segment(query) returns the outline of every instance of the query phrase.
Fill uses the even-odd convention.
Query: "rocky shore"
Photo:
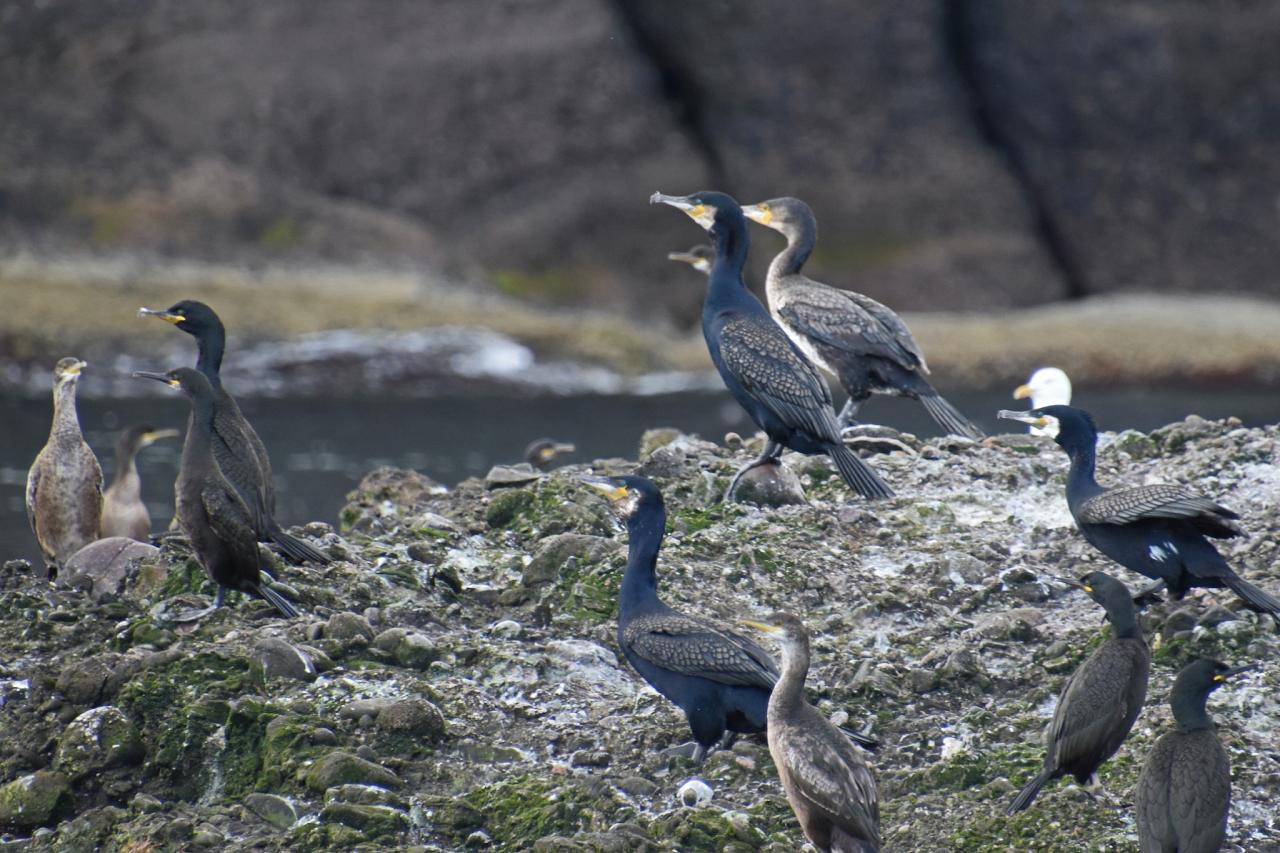
[[[180,540],[113,566],[91,566],[72,585],[49,586],[38,569],[14,559],[0,570],[0,850],[198,850],[793,851],[802,841],[762,740],[747,738],[699,766],[668,750],[688,739],[684,719],[619,660],[613,619],[626,539],[602,500],[574,480],[574,467],[542,475],[506,468],[447,489],[414,472],[380,468],[349,496],[338,531],[316,522],[300,529],[337,559],[326,569],[272,565],[279,585],[306,615],[286,623],[261,602],[240,599],[194,626],[169,620],[213,589]],[[596,472],[641,471],[664,489],[671,520],[659,565],[660,593],[684,609],[728,622],[784,608],[803,616],[815,638],[809,697],[823,712],[869,730],[882,745],[870,760],[880,781],[885,848],[894,851],[1135,850],[1131,796],[1138,772],[1155,738],[1170,726],[1166,696],[1177,668],[1198,654],[1271,667],[1210,699],[1234,769],[1230,839],[1246,851],[1280,850],[1277,672],[1280,633],[1227,595],[1204,594],[1153,606],[1142,617],[1155,648],[1150,700],[1127,743],[1100,773],[1107,794],[1095,800],[1068,783],[1052,785],[1028,812],[1006,818],[1003,806],[1042,760],[1041,734],[1063,680],[1101,636],[1101,610],[1049,578],[1103,568],[1135,587],[1141,580],[1097,556],[1073,528],[1062,496],[1066,456],[1047,439],[1004,435],[981,442],[886,435],[872,462],[901,497],[877,505],[850,498],[826,460],[785,456],[809,502],[770,509],[713,502],[751,447],[725,447],[669,430],[653,430],[633,460],[597,460]],[[1191,418],[1150,433],[1107,435],[1098,462],[1103,482],[1186,481],[1241,513],[1251,536],[1222,545],[1235,570],[1274,593],[1280,586],[1275,563],[1280,524],[1280,431]]]

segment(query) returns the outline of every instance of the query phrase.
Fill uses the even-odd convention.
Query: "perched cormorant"
[[[711,246],[704,244],[699,244],[684,252],[672,252],[667,255],[669,260],[686,263],[699,272],[706,274],[710,274],[714,258],[714,250]]]
[[[1016,388],[1013,394],[1014,399],[1023,399],[1030,398],[1031,408],[1036,409],[1051,405],[1067,405],[1071,403],[1072,389],[1070,379],[1064,371],[1056,367],[1045,367],[1036,370],[1030,377],[1027,383]],[[1056,433],[1056,423],[1045,427],[1029,426],[1029,433],[1036,435],[1046,435],[1052,438]]]
[[[50,578],[54,577],[65,561],[77,551],[98,538],[102,511],[102,473],[98,460],[86,442],[80,428],[76,406],[76,389],[80,374],[86,363],[73,357],[58,360],[54,370],[53,392],[54,408],[51,431],[47,442],[37,455],[28,473],[25,503],[30,524],[40,547]]]
[[[1093,419],[1086,411],[1068,406],[1051,406],[1026,412],[1002,410],[998,416],[1043,427],[1057,423],[1056,441],[1072,460],[1065,487],[1069,510],[1087,541],[1106,556],[1125,567],[1160,582],[1140,595],[1145,595],[1164,585],[1176,601],[1193,588],[1229,588],[1254,609],[1280,615],[1280,600],[1239,577],[1205,537],[1230,538],[1244,534],[1236,520],[1240,515],[1182,486],[1163,484],[1107,489],[1097,483],[1094,476],[1097,432]]]
[[[716,252],[702,312],[702,328],[712,360],[731,394],[769,438],[761,455],[734,474],[725,496],[730,499],[742,474],[756,467],[776,462],[785,447],[806,454],[828,453],[848,486],[867,498],[892,497],[893,491],[853,452],[844,446],[832,407],[830,390],[820,374],[744,284],[742,274],[748,251],[747,223],[737,202],[722,192],[703,192],[679,198],[655,192],[650,203],[666,203],[683,211],[709,231]]]
[[[560,442],[547,438],[542,438],[530,443],[525,450],[525,460],[537,470],[542,471],[548,470],[558,455],[576,452],[576,446],[571,443]]]
[[[768,745],[785,793],[807,838],[820,851],[839,851],[843,853],[875,853],[880,847],[879,808],[875,778],[858,753],[835,726],[804,699],[803,688],[810,662],[809,634],[799,619],[787,613],[777,613],[766,623],[747,621],[743,624],[779,637],[782,650],[782,673],[767,706]]]
[[[1101,764],[1115,754],[1129,733],[1143,706],[1147,690],[1151,655],[1137,622],[1137,611],[1129,590],[1119,581],[1102,572],[1093,572],[1076,581],[1058,578],[1063,582],[1081,589],[1104,608],[1113,633],[1076,670],[1063,686],[1054,715],[1045,735],[1047,749],[1044,770],[1026,785],[1008,807],[1008,813],[1013,814],[1030,806],[1043,785],[1061,776],[1072,775],[1081,785],[1089,781]]]
[[[134,377],[158,380],[182,391],[191,401],[191,414],[182,453],[180,472],[175,487],[176,517],[198,560],[218,586],[214,603],[209,610],[192,616],[201,616],[222,606],[227,588],[264,598],[286,617],[298,616],[296,609],[274,589],[262,583],[258,546],[251,512],[234,487],[222,473],[214,455],[217,400],[214,389],[203,374],[191,368],[178,368],[165,373],[134,372]]]
[[[1231,794],[1230,762],[1205,707],[1209,694],[1234,675],[1260,668],[1257,664],[1230,668],[1218,661],[1203,658],[1192,662],[1179,672],[1169,697],[1178,730],[1163,734],[1155,743],[1139,778],[1134,796],[1141,853],[1212,853],[1221,849],[1225,839]]]
[[[810,279],[801,272],[817,241],[817,223],[809,205],[798,199],[784,196],[741,208],[745,216],[785,235],[787,247],[775,257],[769,268],[766,287],[768,306],[774,318],[808,357],[837,378],[850,397],[839,415],[841,426],[852,426],[859,406],[874,393],[919,400],[938,425],[948,432],[977,440],[986,435],[936,392],[925,376],[930,372],[920,347],[900,317],[888,307],[862,294],[837,288]]]
[[[332,559],[314,546],[285,532],[275,518],[275,494],[270,462],[264,445],[253,428],[244,417],[232,396],[223,388],[220,378],[220,367],[225,347],[225,331],[219,316],[208,306],[198,301],[184,300],[165,310],[139,309],[140,316],[153,316],[166,321],[196,338],[198,349],[196,369],[206,377],[214,391],[216,403],[212,445],[214,456],[224,476],[234,487],[250,511],[257,541],[276,543],[291,560],[328,564]]]
[[[135,459],[140,450],[160,439],[179,436],[178,431],[172,429],[156,430],[149,425],[132,426],[120,434],[115,451],[116,472],[113,480],[104,493],[101,526],[101,537],[124,537],[146,542],[150,535],[151,519],[141,497],[141,485]]]

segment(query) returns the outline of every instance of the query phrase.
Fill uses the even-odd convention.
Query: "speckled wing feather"
[[[257,539],[264,539],[266,531],[266,489],[256,453],[242,426],[244,421],[220,404],[216,410],[213,430],[212,451],[218,467],[225,479],[233,486],[250,513],[249,517]]]
[[[1210,499],[1196,494],[1181,486],[1168,484],[1159,484],[1109,490],[1084,502],[1078,511],[1078,520],[1082,523],[1124,525],[1143,519],[1183,519],[1194,523],[1204,534],[1225,538],[1244,534],[1234,520],[1239,518],[1238,514],[1219,505]]]
[[[739,315],[727,321],[721,331],[720,351],[726,367],[751,394],[764,403],[789,427],[803,430],[825,441],[839,443],[839,432],[831,406],[830,389],[812,364],[795,347],[785,333],[771,319]]]
[[[1145,688],[1139,696],[1128,697],[1128,688],[1140,663],[1133,655],[1131,648],[1116,642],[1106,642],[1096,650],[1072,675],[1065,684],[1048,730],[1048,766],[1062,768],[1103,751],[1107,740],[1120,734],[1119,730],[1132,712],[1140,708],[1145,698]]]
[[[219,539],[230,549],[236,552],[238,557],[244,564],[258,567],[257,539],[248,510],[232,486],[223,477],[209,477],[204,483],[201,490],[201,501],[209,520],[210,526]],[[256,573],[250,580],[255,587],[258,582]]]
[[[707,622],[672,611],[637,616],[624,627],[624,639],[634,652],[651,663],[672,671],[705,678],[728,685],[753,686],[771,690],[778,677],[777,666],[769,654],[750,640],[719,628]]]
[[[792,787],[788,792],[799,797],[854,837],[868,840],[878,850],[880,819],[876,784],[873,776],[845,736],[832,726],[817,710],[805,705],[801,710],[802,717],[793,718],[781,742]]]
[[[1214,851],[1220,849],[1224,836],[1230,801],[1230,766],[1224,751],[1218,743],[1216,730],[1212,729],[1190,732],[1169,732],[1158,739],[1140,776],[1135,794],[1141,850],[1145,853],[1157,853],[1174,848],[1189,851]]]
[[[795,330],[814,340],[832,347],[859,355],[870,355],[892,360],[905,369],[928,373],[927,365],[917,343],[901,320],[886,306],[860,294],[840,290],[800,277],[791,277],[784,282],[784,294],[778,307],[778,315]]]

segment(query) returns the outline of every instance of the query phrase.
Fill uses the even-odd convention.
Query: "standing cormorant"
[[[196,369],[207,378],[216,396],[213,453],[221,472],[235,488],[250,511],[258,542],[275,542],[290,559],[297,562],[310,561],[320,564],[332,562],[330,557],[312,545],[285,532],[275,518],[275,494],[270,462],[264,445],[253,428],[244,417],[234,399],[223,387],[220,378],[220,366],[225,347],[225,330],[220,318],[209,306],[197,301],[184,300],[165,310],[139,309],[140,316],[153,316],[166,321],[196,338],[198,349]]]
[[[782,673],[769,701],[767,711],[769,749],[787,797],[807,838],[821,853],[875,853],[880,847],[879,806],[875,778],[844,735],[804,699],[803,688],[810,662],[809,635],[800,620],[788,613],[777,613],[766,623],[747,621],[743,624],[778,637],[782,647]]]
[[[1003,410],[998,416],[1042,427],[1058,424],[1055,440],[1072,460],[1066,483],[1067,506],[1087,541],[1113,561],[1160,583],[1140,594],[1146,595],[1163,584],[1177,601],[1193,588],[1229,588],[1254,609],[1280,615],[1280,600],[1239,577],[1205,537],[1228,538],[1242,535],[1238,514],[1182,486],[1163,484],[1107,489],[1097,483],[1094,476],[1097,432],[1093,419],[1086,411],[1068,406],[1051,406],[1026,412]]]
[[[54,578],[65,561],[77,551],[99,537],[102,508],[102,473],[98,460],[84,439],[79,423],[76,406],[76,389],[80,374],[86,363],[73,357],[67,357],[57,361],[53,376],[53,419],[48,441],[35,458],[28,474],[25,502],[29,521],[40,547],[50,578]]]
[[[1119,581],[1102,572],[1093,572],[1076,581],[1058,578],[1063,582],[1081,589],[1104,608],[1113,632],[1069,677],[1062,690],[1051,722],[1045,733],[1047,747],[1044,770],[1026,785],[1007,808],[1008,815],[1029,807],[1044,784],[1065,775],[1072,775],[1081,785],[1092,779],[1101,764],[1115,754],[1129,733],[1143,706],[1148,686],[1150,653],[1137,622],[1137,611],[1129,590]]]
[[[133,376],[161,381],[185,393],[191,402],[191,414],[182,453],[180,472],[175,487],[175,515],[198,560],[218,586],[214,603],[208,611],[189,615],[188,619],[205,615],[223,604],[226,590],[230,589],[263,598],[288,618],[299,615],[293,605],[270,587],[262,583],[258,546],[251,512],[234,487],[222,473],[214,455],[217,403],[216,392],[203,374],[191,368],[178,368],[165,373],[134,372]]]
[[[706,244],[699,244],[684,252],[674,252],[668,253],[667,259],[688,264],[697,271],[706,274],[710,274],[714,259],[714,249]]]
[[[830,390],[820,374],[744,284],[742,274],[748,251],[747,223],[737,202],[722,192],[703,192],[679,198],[655,192],[650,203],[665,203],[683,211],[709,231],[716,252],[702,312],[702,328],[712,360],[731,394],[769,438],[761,455],[734,474],[724,497],[730,499],[742,474],[756,467],[776,462],[785,447],[804,454],[829,454],[846,483],[861,495],[873,498],[891,497],[893,492],[856,454],[844,446],[832,407]]]
[[[104,493],[101,526],[101,537],[125,537],[144,542],[148,541],[151,529],[151,520],[141,496],[141,485],[135,458],[141,450],[160,439],[179,436],[178,431],[172,429],[156,430],[149,425],[132,426],[120,434],[115,451],[116,472],[113,480]]]
[[[1260,668],[1255,664],[1230,668],[1220,662],[1205,658],[1195,660],[1179,672],[1169,697],[1177,729],[1158,738],[1140,775],[1134,796],[1141,853],[1212,853],[1221,849],[1225,839],[1231,794],[1230,762],[1205,707],[1209,694],[1232,676]]]
[[[785,235],[788,246],[774,258],[768,270],[766,291],[769,309],[776,320],[810,359],[837,378],[850,397],[839,415],[841,426],[852,426],[859,406],[874,393],[919,400],[938,425],[948,432],[977,440],[986,434],[940,396],[924,376],[930,373],[923,352],[900,317],[888,307],[864,295],[815,282],[801,272],[817,241],[817,222],[809,206],[798,198],[782,197],[743,207],[743,215]]]
[[[1013,393],[1013,399],[1031,399],[1031,408],[1036,409],[1051,405],[1069,405],[1072,397],[1072,386],[1069,378],[1064,371],[1056,367],[1045,367],[1036,370],[1024,385],[1018,386]],[[1051,424],[1045,427],[1029,426],[1029,432],[1034,435],[1044,435],[1052,437],[1056,434],[1056,424]]]
[[[547,438],[542,438],[530,443],[525,449],[525,459],[535,470],[544,471],[549,469],[557,457],[561,455],[576,452],[576,447],[573,443],[560,442]]]

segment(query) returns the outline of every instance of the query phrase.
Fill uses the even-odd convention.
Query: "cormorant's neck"
[[[657,600],[656,561],[665,530],[665,509],[661,507],[641,507],[628,520],[629,546],[627,566],[622,583],[620,595],[620,612],[646,602]]]
[[[1210,689],[1207,688],[1199,691],[1178,691],[1175,684],[1175,692],[1171,699],[1172,711],[1179,730],[1186,732],[1213,728],[1213,723],[1207,712],[1206,705]]]
[[[116,471],[112,485],[123,487],[137,487],[140,483],[136,465],[136,455],[139,449],[137,446],[121,447],[117,453],[116,464]]]
[[[1104,490],[1097,483],[1095,478],[1096,456],[1096,435],[1090,440],[1077,442],[1071,445],[1067,450],[1071,463],[1067,478],[1067,493],[1069,501],[1091,497]]]
[[[198,355],[196,367],[208,380],[215,389],[220,389],[220,367],[225,348],[225,331],[220,325],[214,328],[202,331],[197,337]]]
[[[804,700],[803,695],[806,678],[810,663],[810,647],[808,637],[785,641],[782,650],[782,663],[780,677],[770,696],[770,716],[786,716]]]
[[[74,381],[57,383],[54,390],[54,414],[50,434],[51,438],[64,435],[81,435],[76,404],[76,385]]]
[[[719,216],[710,232],[715,252],[712,268],[709,275],[709,302],[735,299],[747,292],[742,276],[747,256],[749,242],[744,218],[739,213],[736,217],[727,213]]]
[[[817,231],[815,222],[808,218],[797,223],[789,223],[783,233],[787,240],[787,247],[773,259],[770,266],[769,279],[798,274],[809,258],[816,242]]]
[[[1126,595],[1117,600],[1109,602],[1106,607],[1107,617],[1113,629],[1113,637],[1118,638],[1130,638],[1143,639],[1137,620],[1137,610],[1131,598]]]
[[[191,397],[191,415],[183,450],[183,465],[188,457],[212,453],[211,447],[215,412],[215,403],[213,395]]]

